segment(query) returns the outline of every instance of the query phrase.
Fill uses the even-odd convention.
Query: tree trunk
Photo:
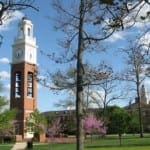
[[[143,138],[143,127],[142,116],[141,103],[140,92],[139,88],[140,88],[139,78],[139,74],[137,72],[137,78],[136,76],[137,80],[137,92],[138,104],[139,118],[140,128],[139,126],[140,130],[140,137]]]
[[[122,134],[119,134],[119,141],[121,147],[122,145]]]
[[[81,0],[80,3],[80,12],[79,29],[78,43],[77,60],[77,85],[76,102],[76,111],[77,127],[77,150],[83,150],[84,148],[84,142],[83,125],[83,120],[82,122],[83,116],[83,110],[82,106],[83,98],[83,84],[82,86],[83,80],[83,67],[82,63],[83,47],[83,26],[84,10],[84,0]]]
[[[143,129],[142,116],[141,103],[141,99],[139,95],[138,96],[138,106],[139,116],[140,130],[140,137],[143,138]]]
[[[93,134],[91,132],[91,145],[93,141]]]

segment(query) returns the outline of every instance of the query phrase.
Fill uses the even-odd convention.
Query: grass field
[[[150,146],[132,146],[128,147],[128,146],[119,147],[113,146],[115,147],[85,147],[85,149],[83,150],[150,150]],[[37,150],[75,150],[75,145],[69,144],[64,144],[66,145],[62,144],[56,144],[58,145],[49,146],[51,145],[47,146],[49,145],[44,145],[34,146],[34,148],[32,149]]]
[[[11,144],[0,144],[0,150],[11,150],[11,149],[13,145]]]
[[[136,136],[127,136],[123,137],[122,141],[122,145],[121,147],[118,138],[115,136],[108,136],[105,138],[98,138],[94,139],[92,143],[90,139],[86,140],[85,145],[85,150],[118,150],[150,150],[150,136],[145,136],[144,138],[140,138]],[[75,144],[50,144],[46,145],[36,145],[34,146],[34,150],[75,150]]]
[[[91,144],[91,140],[89,139],[85,141],[85,149],[83,150],[150,150],[150,136],[144,136],[144,138],[140,138],[137,136],[129,135],[131,136],[124,136],[122,140],[122,146],[119,146],[119,141],[117,137],[118,136],[108,136],[104,138],[95,138]],[[74,143],[72,144],[60,144],[52,143],[44,144],[34,143],[33,148],[33,150],[74,150],[76,149],[76,145]],[[0,145],[0,150],[9,150],[11,149],[11,145],[7,146],[5,145]]]

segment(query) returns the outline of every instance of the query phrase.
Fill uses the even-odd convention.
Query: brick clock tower
[[[17,36],[14,40],[14,42],[12,46],[12,54],[11,75],[11,87],[10,104],[10,108],[13,109],[13,108],[17,109],[17,113],[15,126],[16,132],[16,139],[17,137],[19,138],[15,140],[24,140],[24,139],[33,137],[33,133],[29,132],[26,127],[25,125],[26,117],[37,108],[37,84],[35,76],[36,75],[37,67],[37,61],[36,63],[37,55],[37,49],[36,40],[34,36],[33,35],[33,25],[31,21],[26,17],[23,17],[19,24],[18,25],[18,32]]]

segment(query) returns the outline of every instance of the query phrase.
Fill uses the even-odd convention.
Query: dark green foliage
[[[120,134],[122,134],[126,132],[129,126],[129,123],[131,119],[130,118],[129,114],[124,110],[118,107],[119,108],[114,109],[114,110],[111,115],[110,117],[110,121],[109,119],[111,126],[108,126],[111,128],[112,132]]]
[[[139,133],[140,132],[139,127],[139,118],[138,114],[134,112],[134,113],[131,114],[130,112],[130,117],[131,119],[129,125],[128,131],[126,132],[130,133],[134,133],[132,134]]]
[[[5,133],[4,129],[5,130],[9,130],[13,128],[13,126],[12,122],[15,117],[16,113],[16,110],[6,110],[1,113],[0,114],[0,133],[4,133],[3,132]]]
[[[16,110],[12,109],[13,110],[5,109],[9,106],[7,106],[8,102],[6,98],[7,97],[1,96],[0,97],[0,133],[2,143],[4,139],[3,138],[3,137],[9,135],[13,135],[13,126],[14,128],[13,123],[13,121],[15,117],[16,113]],[[0,92],[4,91],[3,90],[3,86],[0,82]]]
[[[113,110],[113,111],[109,119],[109,123],[108,127],[109,125],[109,130],[111,130],[111,132],[119,135],[120,144],[121,146],[121,138],[123,133],[126,133],[129,127],[129,124],[131,119],[129,115],[124,109],[117,107]]]

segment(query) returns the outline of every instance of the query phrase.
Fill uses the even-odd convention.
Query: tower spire
[[[12,63],[15,64],[19,63],[20,62],[27,62],[32,64],[36,64],[37,52],[36,38],[33,35],[33,25],[31,21],[27,17],[23,17],[19,23],[18,26],[18,33],[16,38],[15,36],[13,47],[13,52]]]
[[[33,37],[33,25],[30,19],[28,19],[25,15],[25,18],[24,16],[18,25],[18,37],[19,39],[23,39],[29,37],[29,38]]]
[[[144,85],[142,85],[140,91],[141,102],[145,104],[148,104],[147,97],[146,90]]]

